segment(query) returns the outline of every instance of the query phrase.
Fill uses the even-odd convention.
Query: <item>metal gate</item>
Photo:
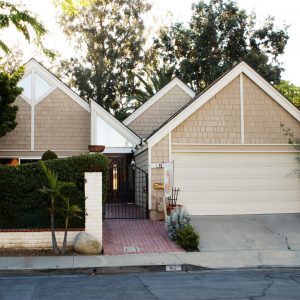
[[[140,168],[130,164],[123,164],[117,159],[115,159],[110,161],[108,192],[107,199],[103,210],[105,219],[139,219],[148,218],[148,174]]]

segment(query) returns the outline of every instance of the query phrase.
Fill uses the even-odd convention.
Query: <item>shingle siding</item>
[[[88,146],[90,143],[90,113],[83,108],[58,88],[42,101],[36,105],[35,110],[35,150],[44,150],[48,149],[55,150],[87,150]]]
[[[128,127],[138,134],[141,138],[145,138],[172,116],[178,110],[192,98],[187,94],[179,87],[176,85],[143,113],[128,125]]]
[[[300,137],[300,127],[299,122],[295,119],[283,108],[274,100],[261,89],[251,80],[246,76],[244,76],[244,108],[245,130],[245,144],[287,144],[289,138],[285,136],[280,124],[283,124],[285,129],[290,129],[290,132],[294,134],[294,137]]]
[[[239,144],[241,139],[240,126],[240,93],[239,76],[232,81],[223,89],[172,131],[172,143],[188,143],[211,144]]]
[[[31,144],[31,106],[23,99],[19,95],[13,104],[18,106],[18,110],[16,120],[18,124],[16,128],[12,131],[8,133],[4,136],[0,138],[0,150],[30,150]]]

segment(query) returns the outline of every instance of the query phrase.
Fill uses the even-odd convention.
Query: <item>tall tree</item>
[[[211,0],[207,3],[203,1],[192,5],[192,16],[188,26],[178,23],[173,25],[169,28],[163,28],[160,32],[159,37],[154,40],[153,51],[155,50],[162,64],[167,63],[174,66],[178,75],[195,90],[201,91],[231,67],[241,60],[245,60],[249,64],[261,73],[266,79],[274,84],[278,83],[280,79],[280,75],[283,70],[279,60],[280,56],[284,53],[284,49],[288,39],[287,26],[284,25],[282,29],[276,29],[274,23],[274,18],[271,17],[267,18],[262,26],[258,28],[255,15],[248,15],[245,10],[239,8],[235,1],[227,0]]]
[[[0,0],[0,30],[8,28],[12,25],[14,26],[16,30],[20,32],[25,38],[29,42],[33,40],[36,45],[42,48],[43,52],[50,57],[54,57],[54,52],[48,49],[43,46],[43,39],[47,32],[46,28],[44,26],[37,18],[33,13],[24,8],[20,5],[16,5],[7,0]],[[11,52],[8,46],[4,40],[0,38],[0,48],[6,53]]]
[[[283,79],[278,85],[277,83],[276,88],[287,98],[299,109],[300,109],[300,87],[293,84],[289,81],[285,81]]]
[[[173,67],[162,66],[162,67],[153,68],[149,66],[145,66],[139,73],[135,74],[136,80],[135,87],[133,95],[127,97],[126,101],[124,102],[122,106],[119,110],[115,112],[115,116],[121,121],[125,119],[135,110],[148,100],[161,89],[171,81],[175,71]]]
[[[143,51],[143,46],[145,41],[144,34],[144,26],[142,18],[142,14],[149,10],[150,6],[143,0],[95,0],[92,4],[82,8],[80,14],[64,14],[61,19],[61,24],[66,34],[76,43],[77,47],[86,53],[81,57],[77,57],[62,63],[62,68],[66,69],[65,74],[70,79],[68,83],[79,91],[80,96],[87,100],[94,100],[109,111],[116,111],[122,107],[124,103],[124,97],[132,94],[135,88],[134,81],[134,72],[142,61]]]
[[[6,73],[0,65],[0,137],[4,136],[8,132],[12,131],[17,125],[16,118],[18,108],[16,105],[12,105],[18,95],[22,94],[22,88],[17,86],[18,81],[22,78],[24,72],[24,68],[20,68],[12,74]]]

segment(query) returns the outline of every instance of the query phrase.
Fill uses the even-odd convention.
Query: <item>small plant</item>
[[[47,150],[47,151],[43,153],[42,158],[43,161],[55,159],[59,158],[58,157],[56,153],[50,150]]]
[[[176,230],[176,243],[186,250],[192,251],[190,250],[197,250],[200,238],[198,234],[199,233],[196,233],[192,225],[190,224],[188,224],[182,228]]]
[[[61,251],[61,253],[65,253],[67,249],[67,236],[69,224],[69,221],[73,218],[77,217],[78,218],[82,218],[80,214],[81,212],[82,214],[82,210],[78,205],[74,204],[70,204],[70,200],[69,197],[62,195],[61,196],[62,202],[63,202],[61,207],[58,207],[57,210],[64,216],[65,222],[65,227],[63,243]]]
[[[176,231],[183,228],[187,225],[190,224],[191,220],[189,213],[183,208],[175,208],[168,217],[167,219],[167,223],[168,235],[171,240],[175,241],[176,239]]]

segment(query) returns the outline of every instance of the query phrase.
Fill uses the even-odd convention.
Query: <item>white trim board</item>
[[[112,154],[117,153],[115,154],[122,153],[132,153],[132,147],[106,147],[103,152],[105,154]]]
[[[191,89],[179,79],[175,78],[171,81],[153,96],[148,100],[129,116],[123,121],[123,124],[128,125],[155,103],[163,96],[168,92],[174,87],[177,86],[179,87],[187,94],[192,98],[195,96],[195,92]]]
[[[161,140],[165,136],[185,120],[193,113],[206,103],[219,92],[225,87],[234,79],[238,76],[243,73],[246,75],[255,83],[266,93],[288,112],[299,122],[300,120],[300,111],[294,106],[282,95],[270,84],[264,79],[260,75],[244,62],[241,62],[213,85],[206,91],[202,94],[193,102],[164,126],[148,139],[149,146],[151,147]]]
[[[34,70],[42,77],[47,81],[54,87],[60,88],[65,94],[66,94],[74,101],[82,107],[89,112],[90,112],[90,108],[88,103],[85,101],[73,91],[63,83],[44,67],[38,62],[34,59],[30,59],[25,65],[25,72],[24,77],[29,73]],[[44,98],[43,99],[39,98],[37,102],[41,102]],[[42,96],[45,97],[45,95]]]
[[[173,150],[172,153],[300,153],[300,151],[295,149],[296,150],[283,150],[285,149],[279,150],[237,150],[226,150],[222,149],[218,150],[213,150],[209,149],[207,150]]]
[[[95,101],[91,100],[91,120],[92,124],[91,129],[91,140],[93,144],[94,142],[95,144],[97,131],[96,120],[97,115],[103,119],[106,122],[127,140],[132,144],[135,145],[133,146],[138,145],[141,141],[141,139],[122,123],[117,120],[117,119],[104,109],[98,104]]]

